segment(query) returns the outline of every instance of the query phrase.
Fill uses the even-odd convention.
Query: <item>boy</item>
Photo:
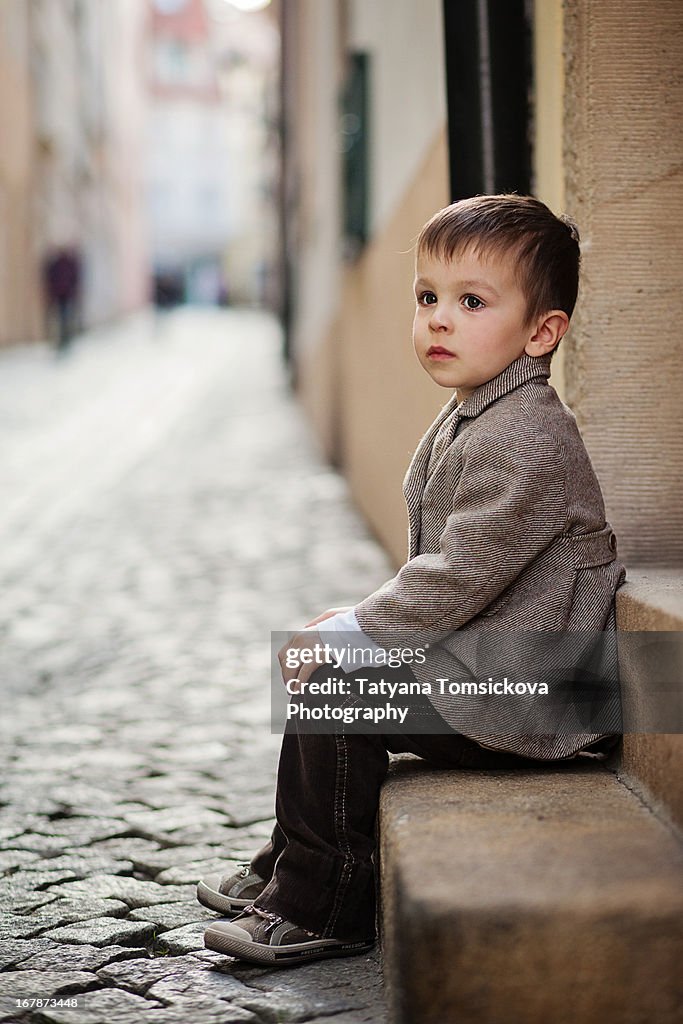
[[[606,523],[601,492],[573,417],[547,382],[552,354],[568,328],[577,295],[580,254],[577,228],[532,197],[509,195],[472,197],[441,210],[421,229],[416,248],[414,346],[420,364],[439,385],[456,391],[419,444],[404,482],[410,528],[408,560],[396,576],[352,609],[326,611],[287,645],[289,650],[311,648],[320,637],[314,628],[324,622],[325,632],[354,633],[360,648],[418,647],[429,653],[425,665],[413,665],[414,679],[444,678],[455,663],[477,675],[468,653],[493,628],[500,643],[529,630],[537,635],[589,635],[614,629],[614,594],[624,577],[612,531]],[[618,718],[588,719],[571,680],[562,704],[549,713],[532,697],[434,695],[427,711],[443,725],[413,734],[307,734],[294,717],[287,722],[278,771],[275,827],[270,843],[236,874],[210,876],[199,883],[198,898],[222,914],[242,913],[233,922],[217,921],[206,930],[206,946],[253,962],[279,965],[364,952],[374,944],[374,823],[389,752],[409,751],[444,766],[508,765],[569,758],[584,750],[605,751],[618,731]],[[290,669],[282,656],[283,677],[292,692],[308,681],[315,664]],[[513,642],[505,654],[522,679],[528,667]]]

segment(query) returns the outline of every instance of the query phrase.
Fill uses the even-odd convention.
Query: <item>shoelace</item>
[[[275,928],[279,925],[284,923],[284,919],[280,916],[263,910],[251,904],[244,908],[243,913],[253,913],[269,922],[263,930],[267,933]],[[316,933],[296,925],[292,925],[292,927],[297,927],[315,940],[321,937]]]
[[[262,910],[252,904],[246,907],[245,906],[243,914],[254,913],[268,922],[264,930],[266,933],[272,930],[279,925],[285,922],[281,916]]]

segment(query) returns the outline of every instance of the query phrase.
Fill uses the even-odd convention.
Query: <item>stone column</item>
[[[620,555],[630,564],[683,566],[683,286],[683,167],[681,137],[683,133],[683,21],[680,0],[566,0],[564,10],[566,207],[580,225],[584,256],[583,290],[565,355],[567,401],[576,413],[605,492],[609,517],[618,534]]]

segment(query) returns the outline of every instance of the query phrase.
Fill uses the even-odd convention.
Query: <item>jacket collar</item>
[[[497,399],[514,390],[521,385],[535,379],[547,379],[550,375],[551,354],[535,357],[523,353],[499,374],[476,389],[470,396],[457,406],[458,417],[476,417]]]
[[[414,557],[418,551],[421,522],[421,503],[427,477],[428,466],[435,438],[445,421],[454,414],[452,421],[452,432],[454,436],[460,417],[475,417],[497,399],[530,380],[547,378],[550,374],[550,356],[533,357],[523,354],[496,377],[477,388],[468,399],[457,405],[457,393],[450,398],[422,439],[414,455],[404,481],[404,492],[409,518],[409,558]],[[445,449],[433,471],[437,471],[439,462],[445,457]]]

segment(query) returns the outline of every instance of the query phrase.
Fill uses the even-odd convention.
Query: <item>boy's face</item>
[[[535,324],[525,325],[526,299],[515,279],[510,260],[479,257],[466,253],[450,261],[424,255],[419,256],[416,263],[415,291],[417,304],[413,328],[414,347],[421,365],[440,386],[457,389],[460,401],[469,396],[477,387],[493,378],[523,353],[536,331]]]

